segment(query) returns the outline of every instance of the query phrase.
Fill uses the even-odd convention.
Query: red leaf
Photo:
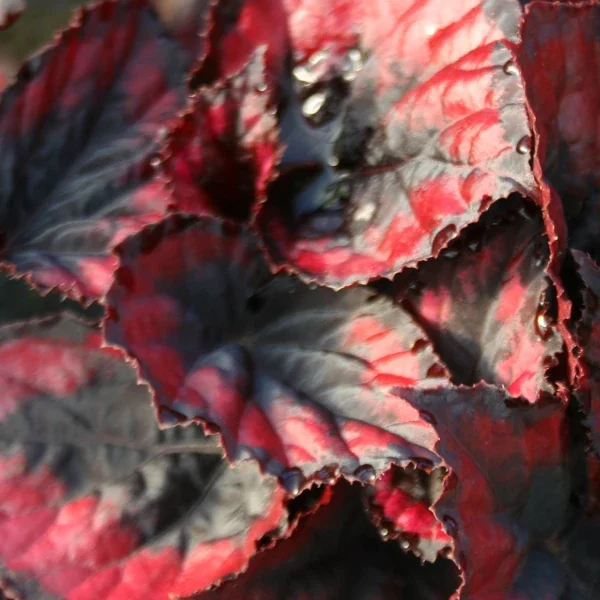
[[[257,219],[273,264],[298,272],[301,276],[336,288],[382,276],[388,277],[410,265],[435,255],[465,226],[479,219],[479,214],[494,201],[515,191],[528,195],[537,190],[529,165],[528,127],[520,78],[505,42],[516,37],[520,9],[517,1],[495,2],[472,0],[448,3],[442,0],[381,2],[339,0],[332,3],[286,2],[293,51],[299,56],[292,74],[282,74],[281,140],[288,146],[282,161],[282,171]]]
[[[275,116],[271,112],[264,74],[263,55],[257,53],[242,72],[226,79],[213,87],[200,90],[188,111],[182,116],[178,124],[171,132],[164,152],[165,158],[163,165],[172,197],[170,201],[177,210],[202,215],[219,215],[237,220],[246,220],[256,199],[263,196],[279,154]]]
[[[65,317],[0,329],[0,353],[3,359],[0,387],[20,401],[9,412],[3,407],[0,435],[0,580],[7,593],[20,594],[26,599],[111,600],[162,600],[189,595],[243,569],[263,534],[286,528],[283,492],[272,479],[262,477],[254,463],[242,463],[233,469],[220,461],[218,447],[195,426],[163,432],[157,429],[147,389],[136,384],[134,370],[123,361],[119,353],[100,348],[100,336],[94,330],[70,318]],[[30,377],[28,386],[21,377],[27,367]]]
[[[558,205],[562,203],[569,227],[570,244],[588,252],[597,251],[596,234],[600,220],[600,204],[597,193],[600,176],[597,147],[598,107],[600,100],[600,80],[598,76],[598,64],[600,20],[600,8],[594,4],[573,6],[555,3],[535,2],[528,7],[522,29],[522,43],[519,47],[518,59],[526,85],[526,93],[534,127],[538,139],[536,155],[540,162],[541,176],[560,194],[554,200]]]
[[[220,589],[200,594],[196,600],[238,600],[245,598],[256,600],[328,600],[333,599],[356,600],[374,599],[381,600],[423,599],[434,600],[446,600],[459,583],[456,571],[451,562],[441,560],[434,565],[420,565],[415,557],[403,554],[396,542],[383,542],[372,525],[365,517],[358,491],[344,482],[336,484],[330,503],[302,521],[292,537],[281,542],[271,549],[255,556],[246,572],[234,581],[225,583]]]
[[[434,562],[441,551],[447,552],[452,547],[452,538],[446,533],[430,508],[441,492],[442,469],[438,469],[430,473],[412,468],[402,469],[392,467],[379,478],[369,493],[369,499],[375,521],[386,538],[399,538],[403,548],[410,548],[413,553],[427,561]]]
[[[298,492],[305,480],[329,465],[350,477],[369,481],[392,462],[405,463],[412,457],[431,458],[431,426],[419,418],[418,413],[389,395],[389,385],[418,386],[446,381],[446,375],[421,330],[400,307],[361,288],[337,293],[325,288],[311,288],[288,276],[271,277],[253,237],[246,230],[206,218],[198,222],[173,217],[124,242],[119,248],[121,264],[108,297],[110,308],[104,331],[110,343],[120,345],[139,361],[142,376],[152,384],[163,425],[198,420],[218,427],[227,453],[234,460],[251,455],[269,472],[282,476],[289,491]]]
[[[590,429],[596,453],[600,454],[600,321],[598,313],[598,309],[600,302],[600,267],[587,255],[574,249],[572,253],[579,268],[579,272],[586,286],[583,292],[584,305],[582,315],[577,327],[577,340],[579,344],[578,350],[581,354],[580,363],[582,370],[582,376],[576,391],[588,413],[587,425]]]
[[[535,402],[542,392],[554,393],[554,388],[546,379],[546,371],[558,362],[557,355],[562,349],[562,340],[554,325],[555,315],[550,305],[553,298],[553,290],[544,269],[548,259],[547,245],[540,217],[526,205],[517,214],[514,210],[498,222],[492,213],[483,225],[470,231],[438,258],[424,264],[414,273],[396,283],[397,292],[433,340],[435,348],[449,368],[456,383],[470,385],[482,380],[505,387],[509,395]]]
[[[568,471],[567,429],[562,406],[558,404],[508,407],[505,402],[507,396],[496,388],[481,383],[472,388],[428,390],[397,389],[398,396],[429,415],[434,422],[440,438],[436,450],[450,470],[442,497],[434,506],[434,511],[454,539],[456,560],[462,567],[465,583],[460,593],[461,600],[549,600],[563,597],[564,578],[559,565],[548,551],[550,540],[562,531],[566,522],[570,489]]]
[[[5,90],[0,103],[0,153],[3,159],[0,174],[0,256],[20,273],[30,273],[33,281],[43,287],[55,287],[91,298],[101,297],[110,283],[115,264],[110,252],[112,246],[147,223],[155,221],[164,213],[168,200],[162,189],[151,181],[153,169],[150,164],[170,121],[185,102],[185,75],[190,61],[179,45],[168,38],[145,0],[104,0],[91,9],[83,10],[52,46],[26,63],[12,86]]]

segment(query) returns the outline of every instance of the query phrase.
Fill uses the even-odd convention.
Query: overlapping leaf
[[[456,383],[470,385],[481,380],[505,387],[510,395],[524,397],[534,403],[542,391],[553,393],[553,388],[546,380],[546,371],[558,362],[556,355],[562,350],[562,340],[554,325],[553,289],[545,273],[548,258],[547,245],[540,217],[525,204],[519,213],[510,213],[498,221],[492,214],[482,227],[471,230],[438,258],[423,265],[413,274],[398,279],[397,295],[413,313],[434,342],[435,348],[449,368]]]
[[[437,469],[431,473],[413,468],[401,469],[393,467],[380,477],[368,492],[372,516],[379,526],[380,533],[387,538],[400,539],[403,548],[410,549],[416,555],[430,562],[435,561],[439,553],[447,554],[452,548],[452,539],[445,531],[429,507],[438,499],[441,492],[444,470]]]
[[[303,600],[308,598],[316,600],[334,599],[361,600],[368,598],[383,600],[417,599],[446,600],[458,584],[456,569],[449,561],[440,560],[436,565],[420,565],[416,558],[402,553],[397,542],[383,542],[377,534],[377,530],[366,519],[359,498],[359,491],[341,482],[334,489],[330,502],[316,513],[303,521],[293,537],[278,544],[275,548],[257,555],[251,562],[248,571],[234,581],[225,583],[222,588],[196,596],[196,600],[238,600],[242,598],[261,600]]]
[[[600,321],[598,309],[600,302],[600,268],[589,256],[574,249],[573,254],[578,265],[580,274],[586,287],[583,292],[584,307],[582,317],[577,327],[579,349],[583,371],[577,392],[581,399],[585,408],[588,412],[588,419],[587,424],[591,433],[596,452],[600,454]]]
[[[561,598],[566,585],[566,577],[553,550],[552,542],[567,526],[570,488],[568,469],[568,441],[563,407],[557,403],[546,406],[506,406],[507,395],[496,388],[481,383],[473,387],[438,390],[398,389],[397,394],[430,417],[440,438],[436,449],[451,471],[443,493],[433,510],[455,541],[455,556],[466,578],[460,596],[461,600],[531,600]]]
[[[264,65],[262,53],[257,53],[241,72],[222,81],[214,87],[198,91],[189,109],[170,133],[164,152],[165,158],[162,166],[172,195],[170,200],[178,210],[203,215],[218,215],[237,220],[247,220],[257,197],[262,197],[279,155],[276,121],[269,105],[269,96],[264,78]]]
[[[212,440],[206,438],[197,427],[161,432],[156,426],[147,388],[137,385],[134,370],[114,351],[102,349],[98,332],[70,318],[65,317],[0,329],[0,386],[2,393],[0,432],[0,582],[8,595],[31,600],[114,600],[118,598],[160,600],[189,595],[245,568],[259,538],[286,526],[283,492],[272,478],[263,478],[254,464],[245,462],[233,468],[222,462]]]
[[[197,221],[173,218],[149,228],[119,246],[121,263],[108,296],[109,314],[104,331],[109,342],[122,346],[141,364],[141,375],[152,384],[163,424],[200,419],[220,429],[226,451],[233,460],[253,456],[270,472],[282,476],[291,492],[300,489],[305,478],[319,472],[318,477],[329,480],[331,469],[368,481],[392,462],[432,458],[432,428],[413,408],[389,395],[389,385],[430,385],[445,381],[445,372],[420,329],[402,308],[361,288],[337,293],[327,288],[312,288],[291,277],[271,276],[253,237],[245,230],[207,218]]]
[[[286,2],[290,35],[288,51],[296,56],[292,72],[279,74],[281,140],[288,147],[283,157],[281,172],[259,214],[257,223],[274,264],[336,288],[382,276],[390,277],[404,267],[438,254],[445,245],[494,201],[515,191],[535,195],[536,187],[529,166],[529,133],[520,76],[505,42],[516,38],[520,9],[517,2],[464,1],[448,3],[441,0],[382,2]],[[281,40],[265,34],[251,19],[260,13],[249,0],[239,17],[246,41],[254,39],[275,45],[271,57],[281,54]],[[281,59],[270,64],[288,64]]]
[[[600,82],[598,65],[600,21],[600,8],[593,3],[583,6],[570,6],[566,4],[535,2],[528,7],[522,30],[522,42],[519,46],[519,62],[526,84],[525,88],[535,130],[538,137],[537,156],[541,163],[543,177],[561,195],[553,201],[562,202],[569,227],[569,239],[572,246],[588,252],[599,252],[596,235],[600,220],[600,198],[599,194],[600,172],[597,154],[598,104],[600,100]]]
[[[151,182],[153,156],[168,125],[185,102],[185,77],[191,58],[177,42],[169,38],[145,0],[104,0],[92,8],[83,10],[52,46],[26,63],[20,70],[16,83],[4,92],[0,104],[0,257],[20,274],[27,273],[42,287],[57,287],[93,298],[101,297],[109,285],[115,264],[110,247],[140,227],[161,217],[168,202],[161,188]]]

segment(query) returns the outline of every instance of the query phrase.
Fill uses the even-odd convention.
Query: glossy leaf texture
[[[172,119],[185,103],[186,93],[185,76],[190,63],[189,54],[174,40],[169,37],[145,0],[105,0],[80,11],[67,30],[60,34],[51,46],[28,61],[19,72],[16,82],[5,90],[0,102],[0,258],[20,275],[29,274],[34,282],[44,288],[58,287],[64,291],[94,299],[101,297],[109,286],[115,265],[112,246],[144,225],[160,218],[169,203],[161,187],[152,181],[153,158]]]
[[[465,582],[460,592],[460,600],[532,600],[562,598],[568,579],[560,565],[562,554],[555,555],[553,548],[560,548],[560,543],[554,544],[568,523],[570,487],[568,464],[569,449],[564,408],[558,401],[546,406],[514,403],[507,405],[508,396],[497,388],[482,383],[470,388],[430,390],[397,389],[398,396],[426,413],[435,424],[440,440],[436,449],[450,471],[443,494],[433,509],[455,542],[455,559],[462,568]]]
[[[407,600],[411,599],[446,600],[458,586],[457,570],[451,562],[441,559],[435,564],[421,565],[416,557],[403,553],[396,541],[384,542],[370,522],[366,519],[358,490],[341,481],[335,486],[329,503],[301,522],[293,537],[282,541],[273,548],[257,555],[250,563],[249,569],[237,579],[226,583],[219,589],[195,596],[193,600],[238,600],[242,598],[257,600],[325,600],[341,598],[352,600],[376,599],[381,600]]]
[[[26,8],[26,0],[0,0],[0,30],[10,26],[20,15]]]
[[[369,482],[391,463],[434,459],[431,449],[436,440],[431,425],[420,418],[418,412],[389,394],[390,385],[435,385],[448,379],[423,332],[402,308],[366,289],[351,289],[338,293],[326,288],[310,287],[289,276],[271,276],[254,237],[243,228],[208,218],[197,220],[174,217],[131,238],[118,247],[121,264],[108,297],[109,308],[104,332],[108,342],[122,347],[139,362],[141,376],[153,386],[159,415],[163,426],[201,420],[219,429],[229,459],[256,458],[268,472],[280,476],[290,492],[297,493],[311,476],[327,481],[338,468],[346,476]]]
[[[65,316],[0,328],[0,386],[2,390],[0,441],[0,583],[9,598],[18,597],[27,600],[167,600],[191,594],[245,568],[258,540],[267,532],[285,531],[287,524],[284,495],[274,479],[263,477],[255,464],[246,462],[232,468],[222,461],[214,439],[206,438],[198,427],[161,431],[157,428],[147,388],[137,384],[134,369],[114,350],[102,349],[99,331]]]
[[[597,154],[598,104],[600,100],[599,53],[600,49],[600,7],[594,4],[570,6],[566,4],[534,2],[527,9],[522,29],[522,42],[519,46],[518,59],[523,75],[528,103],[532,116],[532,122],[538,138],[536,153],[541,163],[543,177],[558,194],[554,201],[562,203],[569,230],[569,245],[592,254],[597,260],[600,256],[596,233],[600,222],[600,172]]]
[[[269,63],[287,65],[279,75],[281,141],[286,147],[279,174],[256,218],[273,266],[297,272],[303,278],[337,288],[383,276],[388,278],[406,267],[436,255],[467,225],[476,221],[493,202],[514,192],[535,196],[538,190],[530,168],[530,141],[522,83],[506,42],[516,39],[520,12],[519,2],[467,0],[449,3],[442,0],[415,1],[295,2],[284,2],[288,17],[289,39],[286,58]],[[259,0],[249,1],[239,19],[244,32],[257,30],[247,20],[261,11],[245,9]],[[278,36],[273,42],[276,55],[282,44]],[[271,43],[271,37],[263,35],[259,41]]]
[[[554,289],[545,272],[548,260],[547,242],[542,221],[535,207],[520,200],[518,212],[512,204],[500,211],[492,210],[480,224],[471,228],[436,259],[424,263],[418,270],[399,277],[395,282],[395,292],[399,301],[411,312],[427,332],[436,350],[450,370],[454,383],[470,385],[482,380],[505,388],[510,395],[524,398],[533,403],[544,393],[554,393],[554,388],[547,380],[547,371],[558,363],[558,355],[562,349],[562,338],[556,328],[556,299]]]
[[[264,75],[264,54],[258,51],[241,72],[222,80],[210,88],[202,88],[196,92],[189,108],[169,135],[163,154],[162,170],[171,194],[170,201],[174,209],[200,215],[214,215],[241,221],[247,220],[257,199],[263,197],[275,165],[280,155],[276,120],[270,102]]]
[[[600,321],[598,309],[600,304],[600,268],[587,254],[574,250],[573,254],[579,269],[579,273],[584,283],[582,316],[577,326],[578,351],[582,368],[582,380],[578,382],[577,392],[588,415],[587,424],[591,434],[596,453],[600,454]]]
[[[439,497],[442,491],[444,475],[444,469],[437,469],[429,473],[413,467],[402,469],[393,466],[381,476],[375,483],[366,490],[371,515],[379,529],[380,535],[386,539],[398,539],[403,549],[410,550],[425,561],[434,562],[439,555],[448,555],[452,548],[453,542],[433,513],[431,506]]]

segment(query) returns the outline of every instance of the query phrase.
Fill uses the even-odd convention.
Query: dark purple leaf
[[[343,482],[336,485],[329,503],[302,521],[292,537],[279,543],[275,547],[256,556],[250,563],[248,571],[235,580],[224,584],[220,589],[198,595],[194,600],[238,600],[245,598],[256,600],[367,600],[446,600],[459,583],[456,570],[450,561],[440,560],[434,565],[422,565],[412,555],[404,555],[396,541],[383,542],[376,530],[366,518],[360,502],[359,490]]]
[[[430,417],[440,438],[436,450],[449,470],[444,492],[432,509],[455,541],[454,557],[463,570],[465,582],[460,594],[461,600],[554,600],[561,597],[566,578],[551,550],[551,540],[561,533],[567,522],[570,491],[567,432],[563,406],[557,402],[547,406],[507,405],[508,396],[502,391],[482,383],[470,388],[427,390],[397,389],[398,396]]]

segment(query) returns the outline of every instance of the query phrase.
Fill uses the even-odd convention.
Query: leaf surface
[[[286,146],[279,175],[256,219],[273,265],[291,270],[305,278],[337,288],[383,276],[390,277],[402,269],[439,254],[440,250],[493,202],[516,191],[528,195],[537,193],[530,167],[529,132],[521,80],[506,42],[516,39],[520,10],[518,2],[385,0],[381,2],[339,0],[325,5],[312,1],[286,2],[289,34],[288,51],[297,56],[291,70],[279,74],[281,140]]]
[[[140,364],[142,377],[151,383],[163,425],[200,420],[218,427],[230,459],[256,458],[268,472],[281,476],[290,490],[297,492],[309,476],[330,479],[328,468],[341,470],[346,476],[369,480],[392,462],[405,462],[412,457],[431,459],[432,429],[415,411],[389,394],[390,385],[433,385],[446,380],[446,373],[420,329],[402,308],[362,288],[337,293],[327,288],[312,288],[289,276],[271,276],[254,237],[242,228],[208,218],[196,221],[174,217],[127,240],[119,248],[121,264],[108,297],[110,306],[104,329],[108,342],[125,348]]]
[[[600,217],[600,165],[597,152],[598,144],[596,132],[599,123],[600,81],[598,66],[600,23],[600,8],[595,4],[571,6],[557,3],[535,2],[528,7],[522,28],[522,43],[518,48],[518,60],[526,84],[525,88],[533,125],[538,140],[536,154],[540,161],[543,179],[559,194],[553,201],[562,204],[569,229],[569,242],[571,246],[590,253],[598,260],[600,249],[596,240]]]
[[[100,348],[100,333],[67,316],[1,328],[0,335],[2,405],[0,427],[0,581],[6,593],[30,600],[166,600],[191,594],[243,569],[255,549],[255,542],[266,533],[286,529],[283,492],[272,478],[264,478],[253,463],[242,463],[232,468],[220,460],[217,445],[196,427],[161,431],[157,428],[147,388],[136,384],[135,372],[116,351]]]
[[[402,547],[411,550],[415,555],[433,563],[440,553],[447,554],[452,546],[452,539],[445,531],[430,507],[442,491],[443,469],[436,469],[431,473],[413,468],[400,469],[392,467],[379,478],[371,489],[367,488],[372,517],[379,526],[379,532],[387,538],[400,539]]]
[[[583,291],[583,299],[584,303],[582,315],[577,327],[577,340],[581,354],[580,363],[582,367],[582,376],[576,392],[588,413],[586,424],[589,428],[596,453],[600,454],[600,320],[598,314],[598,308],[600,301],[600,268],[587,254],[573,249],[573,254],[586,288]]]
[[[191,58],[175,40],[169,38],[145,0],[104,0],[92,8],[84,9],[50,47],[27,62],[19,72],[16,82],[5,91],[0,102],[0,257],[20,274],[30,274],[35,283],[45,288],[55,287],[94,299],[101,297],[109,285],[116,262],[110,252],[114,244],[146,224],[160,218],[169,203],[161,187],[152,181],[154,156],[173,117],[185,104],[185,76]]]
[[[463,571],[465,582],[460,594],[461,600],[532,600],[560,598],[565,586],[565,576],[548,543],[565,528],[570,491],[567,437],[563,406],[557,403],[547,406],[507,405],[505,393],[484,383],[469,388],[429,390],[397,389],[397,394],[430,417],[440,438],[436,449],[451,472],[442,495],[433,510],[455,542],[455,558]]]
[[[407,600],[413,598],[432,600],[446,600],[458,584],[456,569],[450,561],[441,560],[434,565],[421,565],[415,557],[403,554],[397,542],[383,542],[376,530],[365,516],[358,490],[341,481],[334,487],[330,502],[302,521],[292,537],[281,542],[271,549],[259,554],[251,561],[248,571],[232,582],[227,582],[220,589],[197,595],[194,600],[238,600],[243,597],[258,600],[303,600],[308,598],[319,600],[343,598],[349,600],[375,599],[380,600]]]
[[[481,380],[504,387],[510,395],[534,402],[542,392],[555,393],[545,373],[558,362],[557,355],[562,350],[562,339],[555,326],[554,291],[545,271],[548,260],[547,242],[539,214],[528,205],[523,205],[518,212],[508,212],[500,221],[492,214],[479,226],[469,231],[439,257],[424,264],[415,272],[405,277],[401,276],[396,283],[398,295],[428,333],[437,351],[451,371],[455,383],[471,385]]]

